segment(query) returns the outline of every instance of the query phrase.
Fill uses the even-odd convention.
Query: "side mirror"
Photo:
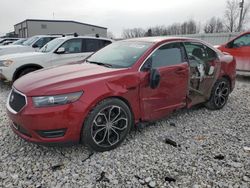
[[[156,69],[151,69],[150,74],[150,87],[153,89],[157,88],[159,86],[160,82],[160,74],[158,70]]]
[[[58,54],[64,54],[65,52],[65,48],[64,47],[60,47],[56,52]]]

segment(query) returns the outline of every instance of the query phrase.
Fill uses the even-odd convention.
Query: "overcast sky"
[[[0,5],[1,9],[0,14],[0,34],[2,34],[14,30],[13,25],[26,19],[60,19],[73,20],[107,27],[116,37],[120,37],[123,29],[138,27],[146,28],[150,26],[163,25],[169,25],[176,22],[181,22],[190,19],[194,19],[202,24],[206,22],[206,20],[213,16],[223,17],[226,4],[226,0],[148,0],[70,0],[0,0]]]

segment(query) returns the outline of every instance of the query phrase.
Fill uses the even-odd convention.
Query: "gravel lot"
[[[0,81],[0,187],[88,187],[191,187],[195,188],[212,187],[231,187],[235,188],[239,187],[246,188],[250,188],[250,151],[244,150],[246,146],[250,147],[250,79],[246,80],[241,80],[237,82],[236,88],[230,97],[227,105],[221,111],[210,111],[202,107],[196,107],[190,110],[181,110],[175,113],[165,120],[159,121],[154,124],[132,132],[124,143],[118,148],[109,152],[91,154],[86,148],[80,145],[69,147],[45,147],[25,142],[13,133],[9,126],[10,123],[6,115],[5,108],[5,103],[10,87]],[[165,141],[166,137],[176,142],[178,146],[175,147]]]

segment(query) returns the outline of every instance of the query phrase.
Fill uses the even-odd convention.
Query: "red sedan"
[[[236,64],[237,74],[239,75],[246,76],[250,76],[250,32],[246,32],[244,33],[230,41],[226,44],[222,45],[218,47],[222,52],[226,52],[234,56],[236,60]]]
[[[125,138],[132,126],[140,122],[153,121],[167,116],[174,110],[185,107],[189,108],[194,105],[204,103],[207,108],[214,110],[220,109],[226,104],[230,92],[234,89],[235,81],[235,59],[230,55],[225,55],[218,50],[207,44],[198,40],[185,38],[150,37],[134,39],[116,42],[100,50],[83,62],[39,71],[26,75],[15,82],[7,102],[8,114],[13,123],[12,130],[21,137],[29,141],[39,143],[58,143],[81,142],[87,145],[91,150],[100,151],[106,151],[117,147]]]

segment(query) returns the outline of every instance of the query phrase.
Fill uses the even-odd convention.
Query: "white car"
[[[46,44],[39,52],[35,52],[12,54],[7,55],[3,56],[0,56],[0,79],[10,81],[14,81],[20,77],[26,74],[46,67],[57,66],[65,64],[82,60],[86,58],[94,52],[111,43],[112,43],[112,40],[104,38],[89,37],[83,36],[84,37],[78,36],[79,37],[69,36],[58,38]]]
[[[14,45],[0,46],[0,56],[4,55],[17,53],[30,52],[39,51],[39,49],[43,47],[46,44],[52,40],[56,38],[60,37],[62,36],[46,35],[37,35],[39,36],[34,36],[30,38],[21,45]]]
[[[19,38],[0,38],[0,46],[3,46],[5,44],[3,43],[9,42],[13,42],[19,40]]]

